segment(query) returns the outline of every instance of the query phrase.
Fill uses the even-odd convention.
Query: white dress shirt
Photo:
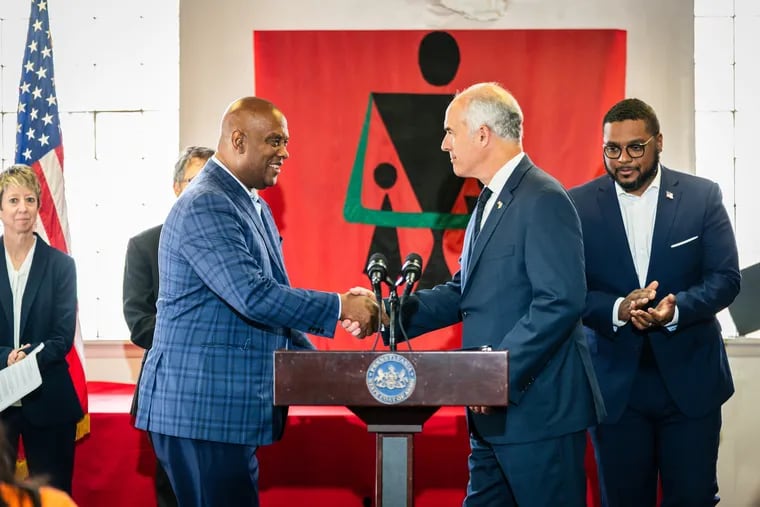
[[[508,179],[523,158],[525,153],[521,152],[507,162],[496,172],[487,186],[493,193],[486,202],[481,221],[481,224],[475,224],[479,231],[485,223]]]
[[[659,167],[656,176],[641,196],[635,195],[627,192],[615,181],[615,187],[622,218],[631,254],[641,289],[646,286],[658,200],[661,183],[661,171]],[[614,304],[612,314],[613,327],[616,329],[628,323],[618,319],[619,307],[625,297],[619,297]],[[678,310],[676,306],[674,318],[667,326],[671,330],[675,328],[678,320]]]
[[[29,275],[36,246],[37,237],[34,235],[34,241],[24,260],[18,270],[15,269],[9,253],[7,249],[5,251],[6,265],[13,303],[13,319],[14,341],[14,348],[19,348],[21,344],[20,324],[23,298]],[[21,402],[19,401],[11,406],[21,406]]]

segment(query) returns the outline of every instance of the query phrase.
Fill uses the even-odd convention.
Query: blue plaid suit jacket
[[[336,294],[292,288],[289,284],[279,244],[274,244],[245,189],[212,158],[194,181],[175,203],[163,227],[159,245],[159,294],[155,335],[140,381],[136,427],[171,436],[247,445],[265,445],[281,438],[286,409],[273,407],[273,351],[286,348],[313,348],[303,332],[332,337],[339,313],[339,299]]]

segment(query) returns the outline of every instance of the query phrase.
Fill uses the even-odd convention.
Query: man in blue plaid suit
[[[267,203],[260,198],[257,191],[275,184],[287,154],[288,131],[285,117],[272,103],[252,96],[236,100],[224,114],[217,153],[175,203],[162,229],[159,246],[159,294],[154,342],[145,363],[140,384],[136,427],[149,431],[158,458],[167,471],[180,506],[258,506],[258,473],[257,448],[281,438],[287,410],[273,406],[273,350],[313,347],[303,332],[332,337],[337,320],[354,321],[357,337],[377,330],[377,307],[374,299],[364,295],[330,293],[291,288],[284,265],[279,235]]]

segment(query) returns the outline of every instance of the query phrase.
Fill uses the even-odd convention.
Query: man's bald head
[[[238,99],[229,105],[223,116],[221,128],[220,144],[227,135],[231,134],[234,129],[244,127],[247,123],[263,116],[277,110],[273,103],[261,98],[251,96]]]
[[[286,118],[272,102],[256,97],[244,97],[235,101],[227,108],[222,119],[220,140],[218,145],[217,156],[222,163],[248,188],[262,189],[275,184],[283,160],[289,156],[286,147],[289,138]]]

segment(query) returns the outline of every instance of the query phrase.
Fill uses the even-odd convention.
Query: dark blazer
[[[740,288],[737,248],[732,228],[717,183],[662,167],[662,173],[646,285],[656,279],[659,283],[656,303],[671,292],[676,296],[679,317],[677,329],[673,332],[660,328],[644,332],[629,324],[613,331],[612,310],[617,298],[626,296],[639,285],[622,219],[614,182],[607,174],[570,191],[583,225],[588,292],[583,319],[594,363],[608,412],[607,422],[615,422],[620,418],[628,401],[637,369],[644,335],[649,336],[658,367],[669,392],[680,410],[689,417],[698,418],[719,406],[730,397],[734,390],[720,327],[715,314],[733,301]]]
[[[156,317],[156,303],[158,296],[158,251],[159,239],[162,226],[158,225],[144,231],[130,239],[128,243],[125,263],[123,283],[123,313],[130,332],[130,339],[136,345],[146,350],[143,356],[142,365],[146,361],[147,351],[152,346]],[[136,388],[130,413],[135,416],[137,407],[138,391]],[[142,366],[138,376],[137,385],[142,372]]]
[[[555,437],[579,431],[595,424],[604,410],[581,326],[581,314],[585,300],[584,261],[579,220],[567,194],[556,180],[534,165],[526,155],[511,174],[481,230],[470,255],[468,251],[474,219],[470,220],[466,233],[460,269],[449,282],[429,290],[420,290],[410,297],[402,313],[409,337],[463,321],[463,347],[490,345],[495,349],[509,351],[509,407],[488,415],[470,414],[470,420],[484,440],[500,444],[527,442]]]
[[[279,237],[267,205],[263,200],[265,225],[255,208],[250,195],[235,178],[212,158],[174,204],[163,227],[159,244],[159,295],[153,345],[144,366],[139,388],[140,401],[136,419],[136,427],[169,436],[246,445],[266,445],[281,437],[287,410],[273,406],[273,352],[278,349],[312,347],[303,332],[332,337],[339,314],[339,299],[336,294],[292,288],[285,269]]]
[[[23,298],[20,327],[21,344],[30,343],[32,348],[43,342],[46,346],[37,356],[42,378],[42,385],[22,399],[22,412],[29,422],[40,427],[76,422],[84,416],[68,368],[66,356],[73,345],[76,326],[77,293],[75,264],[72,258],[57,249],[52,248],[38,236],[33,259]],[[7,367],[7,357],[13,348],[13,302],[5,260],[4,243],[0,241],[0,304],[0,369]]]

